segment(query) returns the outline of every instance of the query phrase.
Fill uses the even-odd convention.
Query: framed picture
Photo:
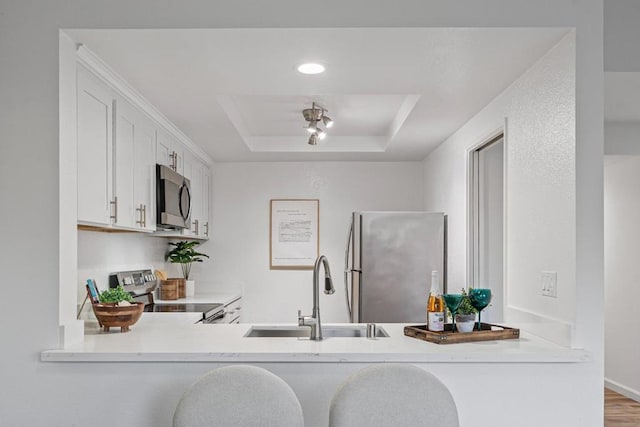
[[[312,269],[318,256],[319,250],[319,199],[271,199],[270,204],[270,270],[303,270]]]

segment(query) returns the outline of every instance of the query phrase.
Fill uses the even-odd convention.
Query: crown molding
[[[149,101],[134,88],[97,55],[92,51],[81,43],[76,44],[76,60],[104,81],[121,95],[134,105],[141,109],[148,117],[154,121],[166,131],[176,138],[187,148],[198,157],[210,166],[213,164],[213,159],[197,145],[177,127]]]

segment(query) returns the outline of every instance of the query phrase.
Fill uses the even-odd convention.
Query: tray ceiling
[[[319,29],[205,29],[183,30],[68,30],[71,36],[91,49],[217,161],[358,160],[420,160],[493,99],[562,38],[569,29],[391,28]],[[308,135],[301,111],[311,106],[311,102],[318,102],[326,108],[335,122],[326,139],[314,147],[307,144]],[[326,72],[318,75],[302,75],[295,68],[308,60],[326,65]]]

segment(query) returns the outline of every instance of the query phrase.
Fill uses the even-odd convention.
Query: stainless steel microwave
[[[177,173],[167,166],[156,164],[156,186],[157,228],[164,229],[175,229],[190,228],[191,224],[190,218],[191,210],[191,195],[190,180]]]

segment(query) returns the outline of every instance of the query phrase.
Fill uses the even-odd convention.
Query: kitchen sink
[[[285,338],[310,338],[310,330],[308,327],[288,326],[264,326],[260,325],[251,327],[244,336],[245,337],[274,338],[272,337]],[[322,333],[324,338],[338,337],[353,338],[366,338],[366,325],[353,325],[337,326],[327,325],[322,327]],[[375,337],[378,338],[384,338],[389,337],[388,333],[381,327],[377,327]]]

